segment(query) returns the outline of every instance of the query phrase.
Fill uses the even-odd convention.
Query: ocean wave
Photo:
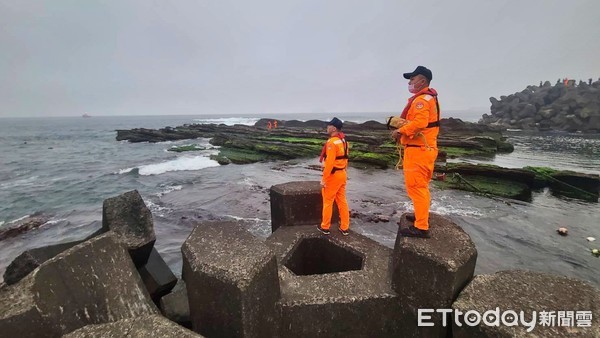
[[[43,225],[42,223],[42,227],[44,225],[51,225],[56,224],[60,222],[67,221],[67,219],[58,219],[54,220],[50,220],[46,222]]]
[[[178,191],[183,189],[183,186],[179,185],[174,185],[176,186],[166,186],[165,189],[160,192],[156,193],[155,196],[160,197],[161,197],[169,193],[174,191]]]
[[[144,176],[151,175],[157,175],[173,171],[183,171],[198,170],[210,167],[220,166],[217,162],[207,157],[201,156],[196,157],[181,157],[174,160],[153,164],[145,165],[139,167],[139,174]]]
[[[16,223],[20,221],[24,220],[32,216],[30,215],[27,215],[23,216],[19,218],[12,220],[8,222],[7,223],[7,224],[11,224]]]
[[[193,119],[194,123],[199,124],[219,124],[232,125],[239,124],[243,125],[252,126],[260,119],[258,118],[242,117],[230,117],[226,118],[217,118],[197,119]]]
[[[144,200],[145,203],[152,213],[154,215],[162,217],[165,217],[165,215],[174,211],[170,208],[159,205],[155,203],[150,200]]]
[[[132,168],[121,169],[118,171],[113,174],[116,174],[118,175],[125,174],[129,173],[135,169],[137,169],[136,167],[132,167]]]
[[[477,208],[466,205],[462,205],[462,203],[448,203],[446,198],[442,196],[441,201],[432,200],[430,210],[431,212],[446,216],[450,215],[472,217],[481,217],[485,215]],[[405,201],[400,203],[401,207],[404,211],[402,212],[414,212],[414,208],[411,201]]]
[[[140,167],[133,167],[124,169],[120,169],[114,173],[119,175],[124,174],[133,173],[138,174],[143,176],[158,175],[168,172],[179,171],[185,171],[200,170],[206,168],[219,166],[218,162],[204,156],[198,156],[194,157],[180,157],[176,159],[164,162],[139,166]]]

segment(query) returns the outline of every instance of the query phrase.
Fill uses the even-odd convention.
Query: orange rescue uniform
[[[415,212],[415,218],[414,227],[423,230],[429,230],[429,212],[431,199],[428,185],[433,173],[435,160],[438,154],[437,141],[439,130],[439,115],[437,97],[428,94],[418,95],[428,91],[428,86],[420,91],[410,105],[406,118],[410,122],[400,128],[401,138],[401,143],[404,147],[403,167],[406,190],[413,203]],[[419,131],[424,136],[416,135]]]
[[[331,136],[326,143],[326,154],[322,178],[326,186],[322,189],[323,205],[321,229],[330,229],[334,200],[337,204],[340,217],[340,229],[345,230],[349,230],[349,210],[346,198],[346,186],[347,178],[346,169],[348,162],[347,156],[348,152],[348,145],[346,141],[336,136]]]

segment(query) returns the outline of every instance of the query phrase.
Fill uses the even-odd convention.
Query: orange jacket
[[[325,180],[331,175],[334,168],[341,169],[346,169],[348,162],[348,158],[340,158],[348,155],[348,144],[344,139],[337,136],[331,136],[327,141],[325,145],[326,149],[326,154],[323,172],[322,179]]]
[[[427,145],[434,148],[437,148],[437,138],[439,131],[439,126],[427,128],[428,124],[439,121],[439,116],[436,102],[437,99],[431,95],[426,94],[415,97],[411,104],[406,117],[406,119],[410,122],[398,129],[401,134],[401,143],[404,145],[411,145],[424,146],[425,144],[422,136],[416,136],[417,133],[421,132],[427,141]],[[426,87],[416,94],[417,95],[428,90],[430,88]]]

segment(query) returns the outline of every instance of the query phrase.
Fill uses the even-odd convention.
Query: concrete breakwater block
[[[133,190],[125,193],[118,196],[106,199],[103,204],[102,229],[105,231],[112,231],[119,235],[117,239],[126,246],[136,266],[139,267],[143,266],[147,261],[156,239],[153,224],[152,214],[145,204],[137,190]]]
[[[182,247],[183,259],[183,278],[186,283],[190,309],[190,314],[193,330],[206,336],[224,337],[270,337],[275,335],[277,323],[275,305],[280,296],[280,292],[276,260],[270,249],[261,241],[242,228],[238,222],[205,222],[196,226]]]
[[[13,260],[7,268],[4,274],[4,281],[9,285],[17,283],[19,281],[44,262],[52,258],[66,250],[75,246],[76,245],[81,243],[81,241],[64,243],[27,250],[23,252]]]
[[[59,336],[90,324],[96,324],[158,313],[142,283],[126,250],[116,239],[114,233],[107,233],[78,245],[45,262],[18,283],[0,289],[0,332],[7,337],[34,337]]]
[[[181,278],[171,292],[160,299],[160,308],[163,315],[167,318],[185,327],[192,328],[190,319],[189,304],[185,282]]]
[[[406,327],[415,330],[414,335],[419,335],[424,331],[426,336],[445,336],[448,327],[441,327],[441,313],[434,314],[433,319],[435,323],[435,327],[418,327],[418,309],[432,309],[449,308],[460,292],[473,277],[477,256],[477,251],[469,235],[460,227],[446,218],[430,213],[430,239],[397,236],[394,249],[392,261],[393,270],[392,281],[394,289],[398,294],[401,302],[408,310],[408,314],[404,318]],[[400,221],[400,227],[405,227],[412,223],[407,218],[407,214],[403,214]]]
[[[361,235],[352,232],[346,237],[334,231],[328,236],[320,234],[315,225],[309,226],[279,227],[267,240],[267,244],[276,254],[279,267],[279,276],[282,295],[278,305],[281,316],[279,337],[398,337],[403,335],[398,321],[402,316],[401,306],[397,296],[392,289],[390,279],[390,268],[391,250]]]
[[[297,181],[272,186],[270,189],[270,199],[272,230],[273,232],[281,226],[320,224],[322,217],[322,202],[321,187],[319,181]],[[337,205],[334,203],[332,219],[332,224],[339,224],[339,213],[337,209]]]
[[[528,336],[543,337],[600,337],[600,291],[586,282],[566,277],[530,271],[512,270],[501,271],[491,275],[478,275],[466,286],[452,306],[453,311],[460,311],[472,320],[468,325],[463,315],[459,319],[460,326],[456,324],[456,320],[452,321],[454,337],[524,337]],[[487,311],[496,311],[500,314],[495,325],[497,314],[492,313],[486,314]],[[521,311],[525,320],[531,323],[524,325],[521,320]],[[477,314],[468,311],[476,311],[481,317],[477,324]]]
[[[44,262],[54,257],[62,252],[79,244],[86,240],[97,236],[104,233],[103,229],[98,230],[83,240],[57,244],[53,245],[26,250],[16,257],[6,269],[3,276],[4,280],[7,284],[15,284]]]
[[[160,298],[169,293],[177,283],[177,279],[163,259],[155,248],[153,248],[146,264],[142,267],[138,269],[139,274],[151,297],[155,303],[159,302]]]
[[[124,337],[139,337],[184,338],[196,338],[202,336],[178,325],[159,315],[153,315],[136,318],[127,319],[105,324],[88,325],[63,336],[63,338],[101,338]]]

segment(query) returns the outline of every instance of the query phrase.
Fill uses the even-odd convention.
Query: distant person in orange
[[[271,121],[269,121],[268,120],[267,125],[268,130],[271,130],[272,126]]]
[[[276,130],[278,122],[277,120],[274,120],[274,127]]]
[[[327,141],[324,147],[324,167],[320,184],[322,189],[323,206],[322,215],[322,222],[317,228],[326,235],[330,233],[331,220],[333,209],[333,203],[336,202],[340,217],[340,225],[338,229],[344,236],[349,234],[349,210],[346,198],[346,189],[347,177],[346,170],[348,163],[348,145],[341,130],[343,126],[342,121],[335,117],[327,124],[327,132],[330,137]]]
[[[569,82],[568,78],[564,78],[563,83],[564,81],[564,86],[568,86],[568,82]]]
[[[408,217],[414,223],[408,227],[400,229],[400,235],[410,237],[429,237],[429,212],[431,199],[429,188],[429,182],[433,176],[434,163],[438,154],[437,139],[439,131],[440,111],[436,91],[429,87],[432,77],[432,72],[425,67],[419,66],[412,72],[403,74],[404,78],[409,79],[408,90],[413,94],[400,116],[409,122],[392,132],[393,139],[400,137],[400,141],[404,149],[403,168],[405,184],[408,196],[412,200],[415,212],[414,218]]]

